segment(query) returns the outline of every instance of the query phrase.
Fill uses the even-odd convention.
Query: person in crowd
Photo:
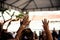
[[[30,20],[29,22],[27,17],[24,21],[23,19],[23,22],[17,33],[16,38],[18,40],[33,40],[33,35],[32,31],[28,28],[29,29],[25,29],[26,27],[30,22]],[[43,33],[45,33],[44,36],[46,36],[47,40],[53,40],[52,34],[51,33],[49,29],[48,23],[50,22],[46,20],[48,19],[45,19],[41,22],[43,23],[43,27],[45,32]]]
[[[39,40],[42,40],[42,33],[43,32],[39,31]]]
[[[53,40],[57,40],[58,36],[57,31],[56,33],[55,27],[52,32]]]
[[[39,40],[47,40],[45,31],[42,31],[42,33],[39,37]]]
[[[45,20],[42,20],[44,30],[46,34],[47,40],[53,40],[53,38],[51,33],[49,29],[48,23],[50,22],[46,20],[48,19],[43,19]]]
[[[38,38],[37,33],[36,35],[36,31],[34,31],[33,34],[33,39],[35,40],[36,39],[37,40]]]
[[[28,18],[30,17],[26,16],[23,18],[23,20],[20,27],[17,32],[16,36],[15,37],[16,40],[20,40],[22,33],[22,32],[27,26],[27,24],[28,26],[30,22]],[[27,37],[26,36],[26,38],[27,38]]]
[[[47,40],[45,31],[42,31],[42,40]]]
[[[60,31],[59,29],[58,40],[60,40]]]
[[[2,27],[2,23],[0,23],[0,40],[1,40],[1,35]]]
[[[19,40],[33,40],[33,33],[30,28],[26,28],[28,29],[24,29],[21,34],[22,34],[21,37],[21,39]]]
[[[8,33],[6,29],[5,31],[2,27],[3,25],[4,24],[0,23],[0,40],[7,40],[13,38],[13,36],[9,33]]]
[[[13,38],[12,34],[11,34],[7,32],[5,31],[7,30],[3,30],[1,33],[1,40],[4,40],[13,39]]]

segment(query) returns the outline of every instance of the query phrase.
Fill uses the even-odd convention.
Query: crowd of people
[[[6,30],[2,30],[0,33],[0,40],[4,40],[13,39],[13,37],[11,33],[10,32],[6,32]]]
[[[56,31],[54,28],[51,33],[51,34],[53,38],[53,40],[60,40],[60,30]],[[39,36],[39,40],[47,40],[46,34],[45,31],[43,31],[39,33],[40,35]],[[49,36],[49,35],[48,34],[48,36]]]
[[[14,39],[19,40],[60,40],[60,29],[58,33],[57,33],[55,29],[53,31],[52,29],[52,33],[49,29],[49,25],[48,27],[49,20],[48,22],[45,18],[42,22],[43,24],[44,31],[43,31],[39,33],[41,35],[37,36],[36,31],[32,32],[33,31],[29,28],[25,28],[25,25],[26,27],[29,22],[27,22],[29,21],[25,22],[24,26],[22,23],[20,30],[19,29],[16,35],[16,37],[12,37],[14,36],[9,32],[6,31],[8,30],[3,30],[2,28],[2,24],[0,22],[0,40],[16,40]],[[16,39],[17,38],[19,39]]]

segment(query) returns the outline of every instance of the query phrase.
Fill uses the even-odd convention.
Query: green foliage
[[[23,18],[24,14],[22,13],[21,13],[17,15],[16,14],[16,18]]]

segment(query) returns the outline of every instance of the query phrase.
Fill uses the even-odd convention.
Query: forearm
[[[44,29],[46,33],[47,39],[48,40],[53,40],[52,35],[49,29],[47,28],[48,29]]]
[[[26,27],[30,22],[31,21],[27,21],[26,23],[21,25],[21,26],[17,32],[17,34],[15,38],[18,39],[20,38],[22,33],[21,33]]]
[[[26,25],[22,25],[19,29],[15,38],[18,40],[19,40],[19,39],[21,36],[21,32],[24,30],[25,26]]]
[[[46,20],[48,19],[43,19],[45,20],[41,22],[43,22],[43,27],[45,31],[47,38],[47,40],[53,40],[52,35],[49,29],[48,23],[50,22]]]

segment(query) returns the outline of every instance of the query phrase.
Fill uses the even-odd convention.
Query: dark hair
[[[27,28],[22,31],[21,40],[33,40],[33,33],[30,28]],[[24,38],[26,35],[27,39]]]
[[[59,37],[60,35],[60,29],[59,31]]]

